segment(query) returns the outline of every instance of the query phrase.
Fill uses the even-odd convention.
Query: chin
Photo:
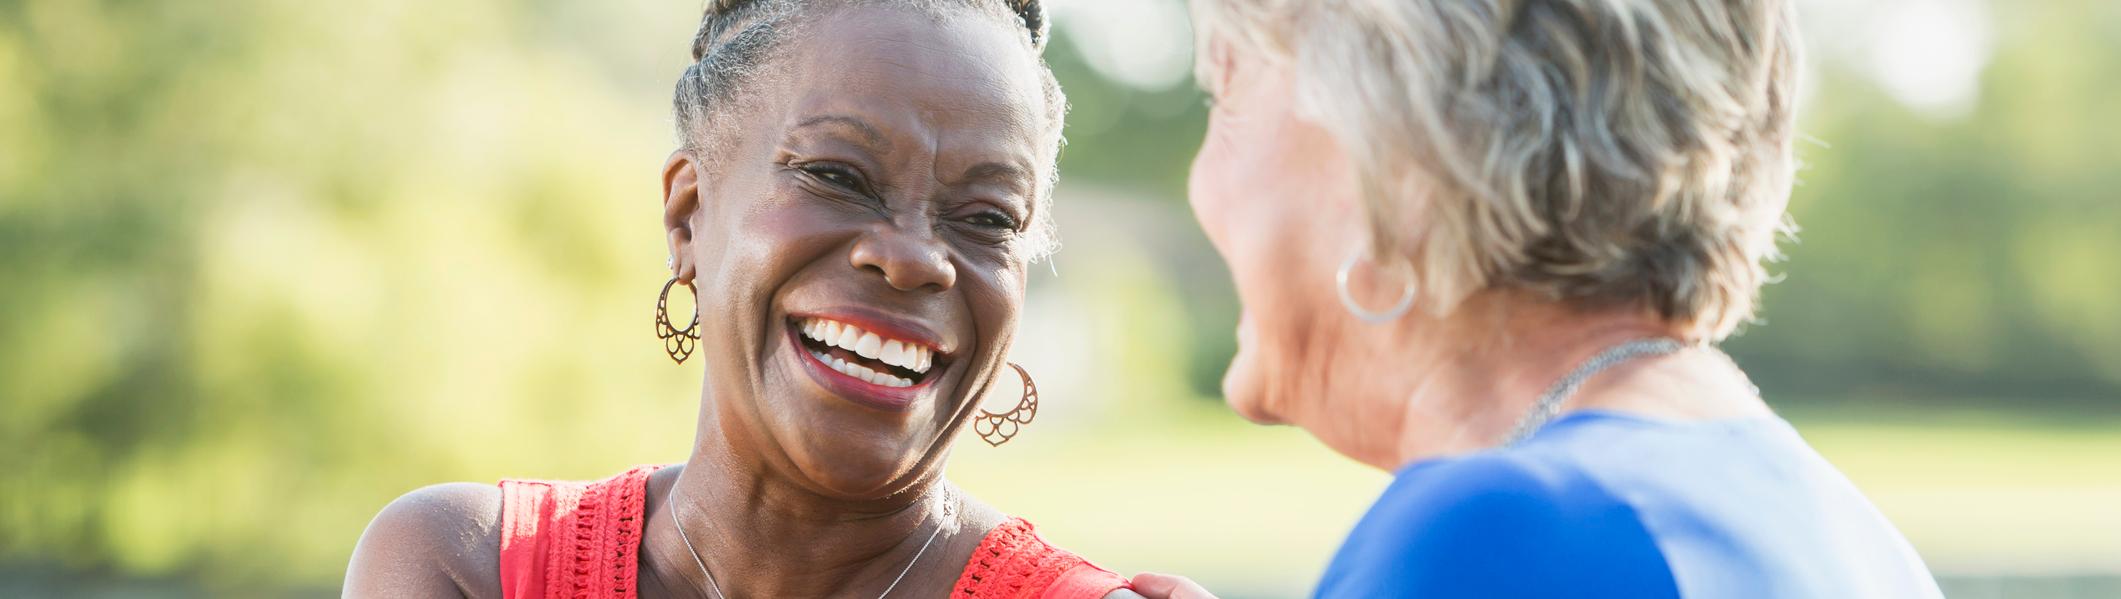
[[[803,315],[774,319],[785,329],[769,374],[769,398],[762,407],[778,445],[805,484],[822,495],[847,500],[875,499],[896,493],[916,475],[935,447],[943,413],[947,413],[961,383],[961,371],[950,369],[954,357],[926,341],[915,352],[878,351],[876,342],[858,351],[856,339],[864,335],[889,339],[931,338],[922,334],[894,329],[848,314],[828,323],[819,317]],[[878,336],[872,331],[891,331]],[[852,334],[841,327],[854,327]]]
[[[1251,401],[1244,401],[1232,396],[1226,396],[1225,403],[1231,407],[1236,414],[1250,422],[1261,425],[1281,425],[1287,423],[1261,406],[1261,402]]]
[[[1242,351],[1225,373],[1222,388],[1224,402],[1241,417],[1256,424],[1273,425],[1285,424],[1278,414],[1269,409],[1262,381],[1248,366]]]
[[[875,499],[895,493],[908,481],[912,480],[929,454],[931,434],[878,424],[873,418],[848,418],[849,414],[814,413],[777,419],[770,424],[779,451],[785,455],[793,471],[785,473],[822,495],[847,500]]]
[[[896,459],[866,460],[862,459],[846,460],[829,459],[821,463],[804,464],[805,476],[826,495],[848,500],[869,500],[891,495],[899,491],[899,486],[911,478],[911,472],[917,461],[902,464]]]

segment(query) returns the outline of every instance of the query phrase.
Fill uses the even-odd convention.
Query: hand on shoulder
[[[348,567],[343,597],[433,597],[438,596],[499,597],[499,524],[502,498],[498,486],[472,483],[445,483],[420,488],[399,497],[383,508],[364,531]]]

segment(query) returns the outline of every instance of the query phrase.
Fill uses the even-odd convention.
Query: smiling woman
[[[681,143],[663,168],[662,220],[674,272],[662,291],[697,290],[691,318],[669,318],[667,297],[658,301],[658,335],[680,363],[696,349],[705,366],[695,441],[682,465],[640,467],[597,483],[505,481],[498,486],[458,483],[415,490],[386,507],[365,532],[347,575],[349,596],[598,597],[798,597],[843,596],[1069,597],[1131,596],[1121,578],[1042,541],[1027,523],[985,505],[942,479],[943,461],[968,421],[1026,423],[1037,404],[1030,391],[1016,414],[982,415],[977,401],[1010,366],[1005,361],[1023,305],[1027,267],[1053,248],[1048,206],[1064,101],[1040,58],[1045,18],[1037,0],[715,0],[707,10],[674,101]],[[1015,431],[979,431],[996,444]]]

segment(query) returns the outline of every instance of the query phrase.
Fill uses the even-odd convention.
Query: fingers
[[[1151,573],[1141,573],[1130,581],[1136,592],[1149,599],[1216,599],[1214,595],[1203,587],[1187,578],[1181,576]]]

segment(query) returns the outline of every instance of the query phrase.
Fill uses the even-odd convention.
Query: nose
[[[954,286],[956,269],[943,245],[931,235],[910,233],[898,227],[886,225],[873,230],[859,238],[850,253],[850,262],[856,269],[881,275],[893,288],[905,291],[921,290],[942,291]]]

